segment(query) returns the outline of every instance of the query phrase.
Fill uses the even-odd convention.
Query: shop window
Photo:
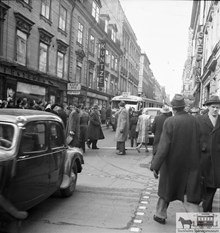
[[[19,30],[17,30],[17,34],[16,45],[17,48],[15,49],[17,50],[16,53],[16,59],[18,63],[22,65],[26,65],[26,61],[27,51],[26,53],[27,45],[27,34],[26,34]]]
[[[47,70],[47,65],[48,49],[48,45],[44,44],[45,43],[40,42],[40,49],[39,64],[39,70],[43,72],[46,72]]]
[[[51,18],[50,17],[50,0],[42,0],[41,3],[42,3],[41,8],[41,15],[45,17],[47,19]]]
[[[92,88],[93,78],[93,70],[92,72],[90,69],[89,74],[88,87],[91,88]]]
[[[61,78],[63,77],[64,69],[64,65],[65,55],[63,53],[59,52],[57,54],[57,76]]]
[[[83,42],[83,33],[84,27],[79,21],[78,26],[77,41],[81,46]]]
[[[106,50],[106,55],[105,60],[106,66],[109,66],[110,62],[110,54],[108,50]]]
[[[89,42],[89,51],[94,57],[95,49],[95,39],[93,35],[90,35]]]
[[[59,28],[63,31],[65,32],[66,31],[67,17],[67,11],[62,5],[60,8],[59,23]]]
[[[95,1],[93,1],[92,8],[92,16],[95,18],[96,22],[99,22],[100,9],[98,5]]]

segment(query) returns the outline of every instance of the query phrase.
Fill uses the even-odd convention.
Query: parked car
[[[161,113],[161,109],[163,108],[153,107],[147,107],[143,109],[148,111],[148,115],[152,116],[151,117],[150,120],[150,122],[151,120],[149,129],[148,133],[149,139],[149,144],[152,145],[153,143],[154,138],[154,134],[152,133],[151,129],[155,116],[162,114]]]
[[[64,125],[60,117],[52,113],[34,110],[14,109],[1,109],[0,112],[0,219],[4,217],[10,217],[18,219],[23,219],[27,217],[27,210],[41,202],[56,192],[58,192],[65,197],[71,196],[75,190],[77,180],[77,176],[82,170],[82,165],[84,162],[81,150],[77,148],[71,148],[67,146],[66,141]]]

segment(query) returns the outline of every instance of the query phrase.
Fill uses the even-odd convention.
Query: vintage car
[[[77,174],[82,171],[82,164],[84,164],[82,153],[80,149],[67,146],[66,142],[65,129],[62,120],[55,114],[42,111],[18,109],[0,109],[0,221],[3,216],[22,220],[27,217],[27,210],[44,200],[56,192],[65,197],[71,196],[75,190],[77,179]]]

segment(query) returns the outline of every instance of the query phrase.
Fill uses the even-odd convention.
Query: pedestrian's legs
[[[136,148],[136,149],[140,154],[140,149],[142,145],[142,143],[140,143]]]
[[[133,147],[134,143],[134,138],[132,136],[130,140],[131,144],[131,147]]]
[[[125,154],[125,142],[118,142],[118,145],[119,153],[124,154]]]
[[[203,212],[212,212],[212,207],[214,196],[216,192],[216,190],[218,189],[214,188],[207,187],[206,189],[205,200],[204,200],[202,205],[203,209]]]
[[[97,149],[98,148],[97,145],[97,141],[99,140],[92,140],[92,149]]]
[[[81,147],[84,153],[85,153],[85,141],[82,141],[81,143]]]
[[[199,204],[192,203],[187,201],[187,197],[188,196],[184,195],[184,200],[183,205],[187,213],[188,212],[202,212],[201,207],[200,208]]]
[[[156,208],[156,213],[155,215],[160,218],[162,219],[166,219],[167,217],[167,209],[169,205],[169,202],[165,201],[163,198],[159,197]]]

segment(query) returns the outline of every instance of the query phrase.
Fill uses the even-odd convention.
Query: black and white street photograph
[[[220,232],[220,1],[207,0],[0,0],[0,233],[163,233]]]

